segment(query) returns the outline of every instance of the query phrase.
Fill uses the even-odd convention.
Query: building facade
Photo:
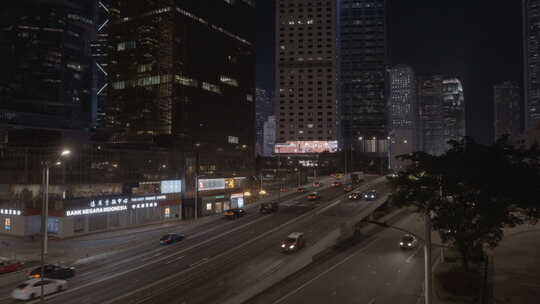
[[[419,150],[434,155],[439,155],[445,152],[443,113],[443,76],[438,75],[434,76],[424,76],[418,78],[418,113],[419,117],[418,140]]]
[[[110,50],[108,27],[110,20],[109,0],[97,0],[94,6],[94,25],[95,31],[94,36],[90,44],[90,49],[93,60],[93,71],[92,112],[92,127],[102,129],[106,128],[106,121],[105,104],[107,99],[108,75],[108,58]]]
[[[340,85],[340,109],[342,146],[346,149],[352,148],[362,152],[385,152],[386,142],[388,134],[387,121],[387,108],[385,94],[386,87],[385,83],[387,64],[386,5],[385,0],[339,0],[339,25]]]
[[[86,42],[90,40],[93,30],[92,6],[93,0],[70,1],[28,0],[3,2],[0,14],[0,63],[2,67],[0,71],[0,124],[4,124],[40,128],[79,129],[87,128],[91,118],[91,99],[92,77],[91,56]]]
[[[390,142],[389,147],[389,168],[396,171],[402,169],[405,165],[403,161],[396,159],[396,156],[406,154],[417,151],[418,119],[417,100],[417,96],[416,92],[417,88],[416,79],[414,71],[411,67],[403,65],[398,65],[388,71],[388,85],[389,89],[388,96],[388,115],[389,137]]]
[[[277,135],[275,153],[308,153],[333,152],[337,151],[338,130],[337,79],[337,5],[336,0],[278,0],[276,4],[276,105]]]
[[[270,116],[273,115],[274,109],[272,98],[267,90],[258,88],[256,90],[256,141],[257,151],[256,151],[258,155],[264,155],[265,139],[265,124]]]
[[[262,156],[268,157],[272,156],[274,153],[274,149],[276,141],[276,124],[277,126],[275,115],[274,117],[273,115],[268,117],[267,121],[265,121],[264,125],[264,129],[263,152]]]
[[[524,52],[523,56],[524,60],[524,89],[525,105],[524,109],[525,127],[526,130],[535,129],[540,121],[540,0],[523,0],[523,48]]]
[[[511,140],[517,140],[521,133],[521,115],[522,113],[520,103],[521,89],[518,83],[512,82],[503,82],[505,83],[498,84],[494,86],[494,135],[495,141],[504,135],[509,135]]]
[[[111,46],[108,71],[110,82],[107,105],[107,121],[117,141],[138,140],[160,136],[171,136],[189,141],[245,145],[253,154],[255,142],[255,72],[253,45],[254,37],[254,7],[251,1],[194,1],[155,0],[132,2],[134,1],[111,1],[109,35]]]
[[[460,140],[466,136],[465,100],[463,87],[461,81],[456,78],[437,76],[419,77],[418,84],[418,114],[419,120],[418,137],[419,149],[427,153],[435,155],[440,155],[446,152],[449,148],[448,141],[453,140]]]
[[[443,119],[444,144],[451,140],[462,140],[466,135],[465,99],[463,87],[461,81],[456,78],[448,78],[443,80],[442,85],[443,94],[442,98],[443,104]],[[445,151],[449,147],[447,144]]]

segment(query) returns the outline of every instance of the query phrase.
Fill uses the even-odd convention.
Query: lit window
[[[207,211],[211,211],[212,209],[212,203],[207,203],[206,205],[206,209]]]
[[[221,90],[219,86],[210,83],[204,82],[202,84],[202,88],[205,90],[219,94],[221,94]]]
[[[175,82],[185,86],[189,86],[196,87],[198,86],[198,81],[194,79],[190,78],[180,75],[175,75]]]
[[[220,80],[221,82],[231,86],[238,86],[238,81],[235,79],[231,78],[227,76],[223,76],[223,74],[220,78]]]

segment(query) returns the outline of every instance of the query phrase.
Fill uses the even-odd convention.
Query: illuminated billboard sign
[[[156,195],[158,196],[122,197],[95,199],[91,200],[88,204],[89,208],[84,209],[70,210],[66,211],[66,216],[72,216],[96,214],[125,211],[130,209],[135,210],[133,209],[151,208],[158,207],[158,201],[162,201],[167,199],[167,195]]]
[[[176,193],[180,193],[181,191],[181,180],[164,180],[160,182],[161,193],[163,194]]]
[[[241,181],[245,179],[245,177],[236,177],[234,178],[227,178],[205,179],[199,179],[199,191],[219,190],[226,189],[233,189],[238,187],[241,185]]]
[[[280,154],[296,154],[319,153],[328,152],[333,153],[337,152],[338,148],[338,141],[289,141],[285,143],[279,143],[275,145],[275,153]]]

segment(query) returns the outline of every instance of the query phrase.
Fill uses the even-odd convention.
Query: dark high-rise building
[[[521,132],[521,113],[522,113],[520,105],[520,86],[514,82],[503,82],[505,83],[498,84],[494,86],[494,129],[495,141],[504,135],[509,135],[511,140],[517,140]]]
[[[419,123],[418,135],[419,143],[419,149],[427,153],[435,155],[440,155],[445,151],[443,113],[443,76],[436,75],[428,77],[418,77],[418,101]]]
[[[102,130],[105,126],[106,121],[105,114],[105,105],[107,97],[108,75],[107,71],[108,61],[108,56],[110,49],[108,30],[108,26],[110,19],[109,0],[96,0],[94,8],[94,13],[95,35],[91,43],[91,53],[94,60],[93,67],[94,76],[92,98],[92,125]]]
[[[347,149],[352,143],[360,143],[362,152],[383,152],[376,148],[387,139],[387,108],[385,96],[385,81],[387,58],[386,23],[385,18],[385,0],[339,0],[339,36],[340,70],[341,133],[342,145]],[[358,138],[369,139],[371,143],[357,141]]]
[[[390,141],[389,146],[389,167],[393,170],[399,170],[403,168],[404,164],[401,160],[396,159],[396,156],[410,153],[417,150],[417,126],[418,122],[417,99],[416,89],[417,89],[415,73],[411,67],[403,65],[398,65],[388,71],[388,85],[389,89],[388,96],[388,105],[389,111],[388,115],[389,137]]]
[[[438,76],[420,77],[418,83],[419,143],[419,149],[427,153],[435,155],[441,155],[449,149],[448,140],[461,140],[466,134],[465,105],[464,93],[461,81],[456,78],[446,78]]]
[[[525,129],[528,130],[536,128],[540,122],[540,0],[523,0],[523,31],[524,69],[525,123]]]
[[[276,4],[276,98],[278,103],[276,117],[278,125],[276,153],[317,153],[326,151],[333,152],[337,150],[338,131],[337,118],[337,47],[336,43],[337,33],[337,25],[336,21],[337,11],[336,0],[278,0]]]
[[[221,145],[241,146],[253,155],[255,142],[255,70],[253,45],[254,41],[254,6],[252,1],[230,1],[196,0],[180,1],[168,0],[129,1],[111,0],[109,9],[111,18],[108,33],[111,46],[107,71],[110,83],[107,94],[107,122],[114,134],[114,141],[150,141],[158,137],[167,136],[187,141],[206,142]]]
[[[93,29],[92,7],[94,0],[20,0],[18,1],[2,1],[2,8],[0,12],[0,91],[0,123],[38,128],[81,129],[88,127],[91,119],[91,99],[92,77],[91,57],[88,45]]]
[[[256,144],[257,148],[256,150],[258,155],[263,155],[265,143],[264,145],[264,126],[269,116],[273,115],[274,109],[272,98],[268,92],[264,89],[257,88],[256,91]]]

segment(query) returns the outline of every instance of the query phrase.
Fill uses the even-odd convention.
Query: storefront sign
[[[244,206],[244,194],[242,193],[238,193],[236,194],[231,194],[230,198],[231,206],[234,208],[243,208]]]
[[[121,197],[105,199],[93,200],[89,203],[90,208],[84,209],[74,210],[70,210],[66,211],[66,216],[72,216],[94,214],[107,213],[112,212],[125,211],[131,209],[153,208],[158,206],[158,201],[167,200],[167,195],[158,195],[156,196],[126,197]]]
[[[0,215],[21,215],[21,211],[20,210],[10,209],[0,209]]]
[[[164,195],[159,195],[161,196],[152,196],[136,197],[132,197],[105,199],[93,200],[89,203],[91,208],[106,206],[123,205],[130,203],[137,202],[152,201],[165,200],[168,198]]]
[[[241,179],[242,180],[246,178],[244,177],[236,177],[234,178],[228,178],[206,179],[199,179],[199,191],[219,190],[224,189],[233,189],[239,187]]]

